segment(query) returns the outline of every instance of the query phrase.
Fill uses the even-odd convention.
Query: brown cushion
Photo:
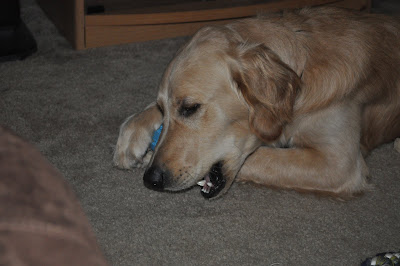
[[[0,265],[39,265],[43,266],[50,265],[107,265],[86,217],[75,195],[60,173],[31,145],[12,133],[10,130],[0,127]]]

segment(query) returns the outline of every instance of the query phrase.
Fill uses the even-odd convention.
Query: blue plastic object
[[[152,143],[150,145],[150,149],[154,151],[157,144],[163,128],[163,124],[161,124],[161,125],[154,133],[152,139]]]

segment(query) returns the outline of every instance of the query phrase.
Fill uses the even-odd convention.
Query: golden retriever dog
[[[224,194],[234,181],[255,183],[263,186],[325,193],[342,198],[350,197],[363,191],[370,186],[367,182],[368,170],[364,158],[374,148],[383,143],[389,142],[400,136],[400,24],[392,18],[331,8],[309,8],[241,20],[222,26],[212,26],[201,29],[177,54],[165,71],[156,101],[148,106],[142,113],[131,116],[122,124],[114,155],[114,164],[120,168],[145,167],[144,182],[146,187],[161,191],[175,191],[184,190],[199,184],[204,197],[209,198]],[[164,128],[154,153],[148,149],[153,133],[162,123]]]

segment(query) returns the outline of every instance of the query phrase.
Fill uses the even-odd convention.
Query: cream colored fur
[[[158,165],[173,174],[165,189],[175,191],[190,187],[206,175],[213,164],[223,160],[223,170],[227,183],[223,192],[227,191],[234,180],[282,188],[328,193],[340,197],[347,197],[363,191],[368,187],[366,180],[368,169],[364,160],[370,150],[383,143],[392,141],[400,135],[400,27],[397,21],[388,17],[360,13],[330,8],[316,8],[246,19],[224,26],[207,27],[199,31],[179,52],[165,72],[156,102],[152,104],[142,113],[131,117],[122,125],[114,157],[115,164],[123,169],[145,164]],[[162,122],[165,126],[161,139],[151,160],[144,159],[152,133]],[[179,110],[197,104],[201,105],[197,112],[188,117],[183,117]]]

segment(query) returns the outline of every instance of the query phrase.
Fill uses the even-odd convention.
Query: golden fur
[[[156,166],[169,173],[164,189],[175,191],[190,187],[206,175],[213,164],[223,160],[223,173],[227,184],[222,192],[227,191],[234,180],[276,187],[330,193],[342,198],[361,192],[368,186],[366,180],[368,169],[364,160],[369,151],[383,143],[389,142],[400,136],[400,24],[392,18],[330,8],[316,8],[285,12],[279,14],[241,20],[225,26],[204,27],[180,50],[165,72],[156,102],[151,104],[143,113],[129,117],[121,127],[114,157],[115,164],[125,169],[141,164]],[[153,156],[145,156],[152,133],[162,122],[164,126],[163,134]]]

